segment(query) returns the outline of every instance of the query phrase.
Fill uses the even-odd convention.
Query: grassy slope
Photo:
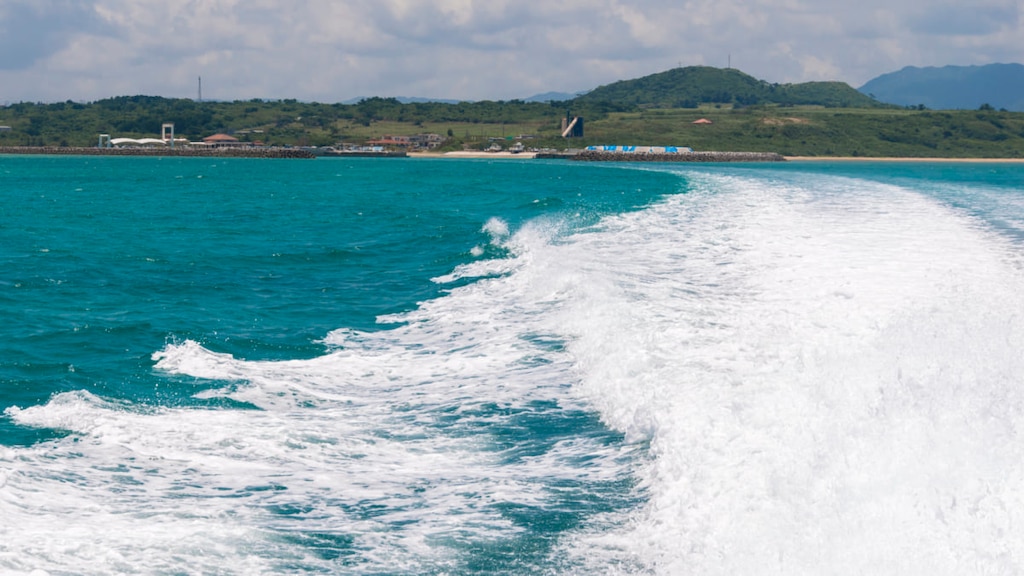
[[[760,107],[737,110],[709,107],[698,110],[672,109],[613,114],[608,119],[587,124],[587,137],[580,144],[666,144],[685,145],[702,150],[772,151],[788,155],[813,156],[989,157],[1024,158],[1024,113],[966,111],[944,112],[891,109],[841,109],[806,106],[802,107]],[[692,125],[698,117],[713,120],[711,125]]]

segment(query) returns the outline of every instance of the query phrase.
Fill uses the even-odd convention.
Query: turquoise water
[[[789,163],[780,165],[596,165],[540,161],[348,159],[281,160],[0,157],[0,500],[0,571],[17,573],[696,574],[1019,573],[1024,562],[1019,513],[1024,509],[1024,353],[1024,164]]]

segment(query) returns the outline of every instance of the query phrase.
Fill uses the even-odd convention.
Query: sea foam
[[[1024,414],[1018,374],[1024,373],[1024,305],[1016,295],[1024,283],[1009,244],[968,215],[911,191],[870,182],[816,177],[778,181],[693,176],[695,191],[642,212],[611,218],[595,234],[583,235],[548,255],[537,275],[575,276],[564,311],[553,319],[573,336],[569,345],[581,373],[580,390],[614,428],[651,441],[652,464],[639,472],[650,500],[624,531],[581,536],[567,547],[599,566],[641,567],[663,574],[906,574],[1014,573],[1020,570],[1024,548],[1014,512],[1024,505],[1020,427]]]
[[[175,340],[151,356],[162,386],[179,386],[232,409],[115,403],[86,392],[60,392],[43,405],[8,409],[5,415],[19,425],[58,429],[66,435],[30,448],[0,448],[1,551],[0,568],[13,571],[81,569],[93,573],[183,570],[244,573],[352,571],[432,573],[448,572],[726,574],[1019,573],[1024,552],[1016,511],[1024,505],[1023,400],[1019,391],[1024,333],[1020,247],[969,210],[905,187],[828,176],[759,172],[728,177],[691,169],[679,173],[686,192],[571,234],[547,217],[511,230],[486,230],[503,257],[478,259],[435,279],[451,289],[408,312],[382,317],[379,331],[340,328],[324,336],[325,352],[317,358],[281,361],[245,360],[193,339]],[[473,555],[486,547],[494,565]]]

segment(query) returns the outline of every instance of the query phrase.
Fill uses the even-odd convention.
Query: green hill
[[[773,104],[786,106],[795,105],[818,105],[829,107],[873,108],[887,106],[841,82],[812,82],[796,84],[772,84],[755,78],[736,69],[724,69],[702,66],[694,66],[674,69],[631,80],[624,80],[597,88],[575,100],[576,104],[603,103],[627,107],[654,108],[695,108],[701,104],[712,103],[742,106]]]

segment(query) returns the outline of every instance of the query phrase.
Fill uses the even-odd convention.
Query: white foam
[[[566,537],[550,562],[570,573],[747,574],[1016,574],[1024,561],[1024,538],[1015,516],[1024,503],[1024,443],[1021,438],[1024,323],[1018,246],[1010,245],[970,217],[916,193],[895,187],[837,178],[731,178],[687,172],[693,191],[635,213],[607,218],[593,229],[556,240],[557,223],[533,221],[500,241],[512,258],[475,261],[436,281],[474,280],[411,312],[380,319],[394,325],[376,333],[339,329],[324,338],[331,351],[316,359],[278,362],[245,361],[184,340],[154,354],[157,370],[224,383],[202,396],[233,398],[257,410],[147,408],[111,402],[83,392],[59,394],[44,405],[6,411],[19,424],[67,430],[71,436],[30,448],[0,450],[0,570],[114,573],[134,570],[269,573],[290,565],[328,572],[338,566],[281,536],[309,532],[350,536],[365,571],[418,572],[457,570],[460,545],[510,537],[519,531],[495,505],[547,506],[553,480],[618,481],[633,473],[648,504],[630,515],[612,511]],[[542,453],[513,459],[486,432],[506,416],[547,410],[593,410],[628,439],[622,446],[582,437],[563,439]]]
[[[498,244],[509,236],[510,232],[509,226],[503,219],[496,217],[491,217],[481,229],[492,237],[491,243],[496,245]]]
[[[810,183],[710,178],[708,195],[676,198],[655,209],[610,220],[601,232],[564,245],[547,263],[549,274],[569,262],[584,281],[565,289],[576,293],[558,320],[576,335],[570,348],[579,361],[583,390],[612,425],[636,436],[650,437],[654,461],[642,474],[651,502],[626,531],[582,537],[567,547],[600,566],[640,566],[664,574],[907,574],[1018,573],[1024,563],[1024,535],[1014,516],[1024,505],[1024,444],[1019,432],[1024,416],[1019,374],[1024,373],[1024,305],[1017,295],[1024,284],[1005,241],[980,229],[975,221],[932,200],[896,188],[862,182],[818,179]]]
[[[543,458],[510,458],[488,431],[511,415],[581,407],[570,395],[572,361],[518,320],[514,294],[499,277],[464,286],[410,314],[393,318],[399,325],[379,333],[339,330],[326,338],[333,351],[312,360],[274,362],[248,361],[212,351],[191,340],[169,345],[153,355],[157,369],[168,374],[225,382],[222,387],[202,393],[205,398],[226,397],[255,406],[259,410],[146,409],[111,403],[86,393],[59,394],[45,405],[7,411],[17,424],[63,429],[73,436],[16,454],[0,493],[0,506],[23,530],[7,533],[0,547],[0,569],[40,568],[59,571],[71,566],[93,573],[129,571],[128,565],[181,570],[181,558],[195,557],[188,570],[213,573],[222,565],[238,566],[239,572],[275,572],[291,556],[310,553],[305,547],[280,540],[281,533],[327,533],[351,537],[361,569],[402,572],[457,565],[452,557],[468,543],[511,536],[519,531],[498,506],[536,506],[553,498],[545,483],[553,479],[604,480],[610,473],[600,463],[621,458],[623,449],[605,446],[600,439],[580,438],[564,451],[595,454],[589,466],[579,466],[555,451]],[[329,559],[303,557],[294,561],[315,571],[337,568]],[[59,522],[66,526],[61,539],[41,540]],[[44,503],[31,498],[38,490],[50,495]],[[106,527],[102,536],[91,534],[97,524]]]
[[[191,556],[189,570],[214,573],[224,563],[241,572],[275,573],[275,562],[296,553],[287,543],[267,539],[267,530],[295,530],[356,535],[360,547],[370,547],[368,565],[396,566],[413,560],[428,561],[445,551],[424,549],[423,536],[450,532],[453,517],[479,534],[510,529],[500,517],[482,510],[482,496],[516,484],[516,473],[487,473],[492,465],[472,439],[446,438],[442,432],[430,434],[420,425],[398,422],[398,415],[382,408],[347,411],[344,406],[322,407],[317,411],[162,410],[141,415],[114,409],[85,393],[59,395],[46,405],[8,412],[20,424],[62,428],[75,433],[76,440],[19,452],[17,459],[0,461],[7,482],[0,490],[6,529],[1,549],[18,555],[0,559],[3,568],[79,569],[88,572],[182,569],[181,558]],[[532,501],[533,486],[503,495],[510,500]],[[272,511],[293,507],[298,511],[292,516],[280,516]],[[377,516],[360,514],[377,506],[388,512]],[[306,564],[323,569],[331,564],[310,559]],[[395,528],[406,520],[413,521],[407,530]]]

